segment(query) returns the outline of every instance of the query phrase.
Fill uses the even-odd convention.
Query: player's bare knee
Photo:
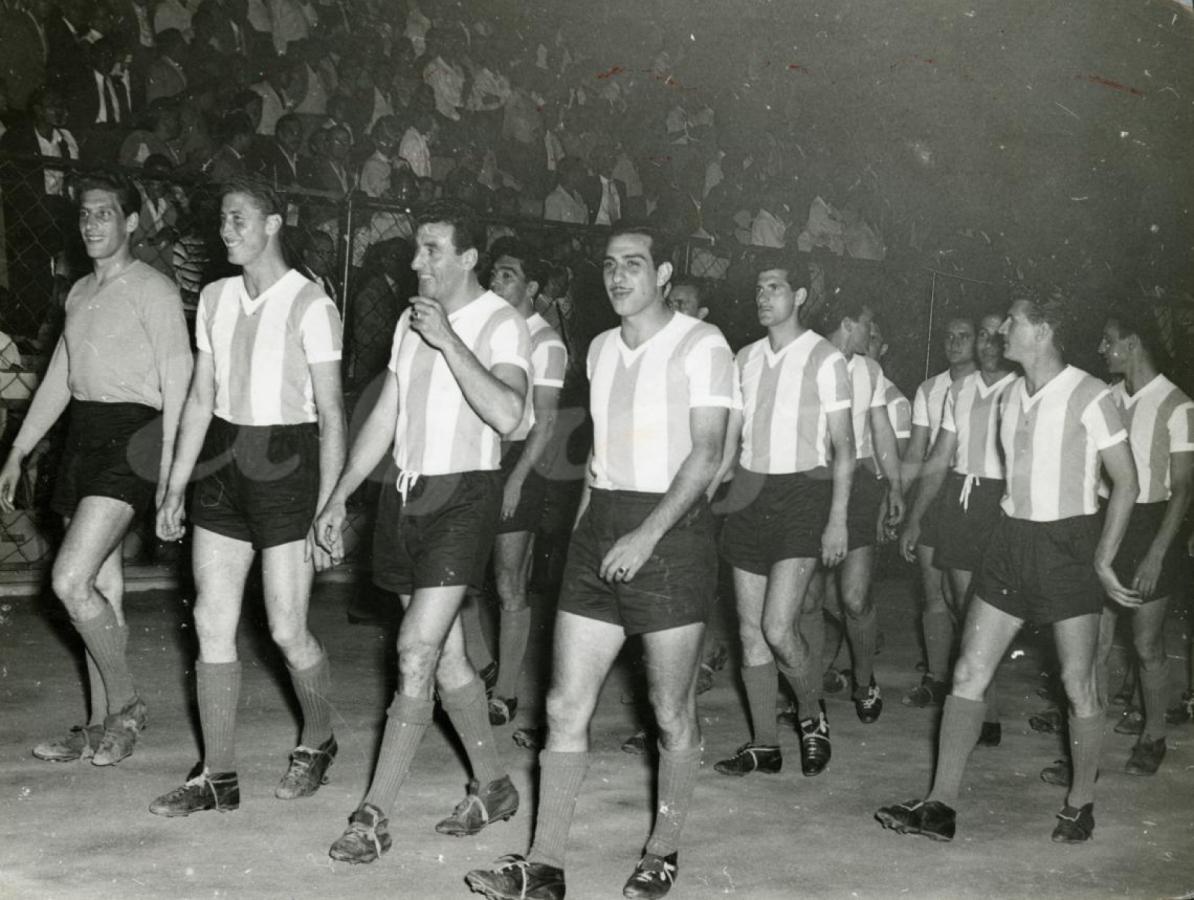
[[[986,668],[963,656],[956,662],[953,673],[952,693],[957,696],[978,701],[982,699],[991,679],[991,674]]]
[[[413,686],[429,685],[433,680],[439,662],[440,648],[428,641],[400,640],[398,647],[398,670],[401,684]]]
[[[550,733],[575,739],[584,737],[587,731],[591,712],[591,704],[583,702],[556,688],[552,688],[548,694],[546,702],[546,712],[548,728]]]
[[[55,594],[72,615],[85,611],[93,594],[95,582],[94,576],[83,572],[68,563],[60,565],[57,561],[52,570],[52,587]]]

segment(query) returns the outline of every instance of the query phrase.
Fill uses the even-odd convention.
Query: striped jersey
[[[601,332],[590,344],[587,360],[594,437],[589,485],[597,489],[665,493],[692,448],[689,413],[693,407],[733,408],[733,355],[722,333],[714,325],[677,313],[661,330],[633,350],[622,341],[620,327]]]
[[[511,441],[525,440],[534,424],[533,391],[535,387],[562,388],[567,364],[567,350],[558,333],[540,314],[534,313],[525,320],[530,335],[531,357],[531,367],[529,391],[522,420],[517,428],[504,439]]]
[[[1170,454],[1194,451],[1194,402],[1166,377],[1158,374],[1147,384],[1129,396],[1122,380],[1111,389],[1112,398],[1120,409],[1128,429],[1130,443],[1137,470],[1140,490],[1136,503],[1166,502],[1170,497]]]
[[[214,414],[236,425],[284,425],[314,422],[318,418],[309,366],[341,359],[342,337],[341,321],[334,304],[322,289],[293,269],[255,298],[249,298],[242,276],[222,279],[206,286],[200,294],[196,323],[196,343],[199,351],[213,356],[216,388]]]
[[[410,308],[398,318],[388,368],[397,378],[399,398],[393,453],[394,460],[401,472],[430,475],[499,469],[501,435],[481,419],[469,404],[441,352],[427,343],[410,325]],[[488,291],[448,316],[450,326],[487,371],[502,363],[522,368],[530,380],[530,336],[523,316],[494,292]]]
[[[886,408],[891,425],[897,440],[909,439],[911,435],[912,419],[912,413],[911,404],[899,388],[884,375],[882,381]]]
[[[1000,436],[1006,467],[1006,486],[1001,508],[1013,518],[1035,521],[1053,521],[1098,512],[1099,452],[1128,438],[1122,416],[1105,384],[1080,369],[1068,365],[1030,397],[1024,376],[1018,377],[1002,394]]]
[[[887,403],[883,383],[885,379],[879,363],[872,358],[856,353],[847,362],[847,368],[851,379],[852,419],[857,461],[874,458],[873,436],[869,416],[872,407],[886,407]]]
[[[827,340],[808,329],[776,353],[766,337],[742,348],[736,361],[742,391],[743,425],[740,465],[749,471],[762,474],[790,474],[827,466],[832,455],[828,431],[828,413],[850,408],[850,381],[844,357]]]
[[[929,428],[929,448],[935,442],[942,420],[945,397],[953,381],[950,371],[946,369],[921,383],[914,396],[913,404],[912,425]]]
[[[999,444],[999,418],[1001,401],[1004,393],[1016,379],[1016,375],[1010,372],[991,385],[987,385],[980,372],[975,371],[953,383],[946,395],[941,424],[941,428],[957,435],[957,446],[952,464],[955,472],[987,479],[1004,479],[1004,465]]]

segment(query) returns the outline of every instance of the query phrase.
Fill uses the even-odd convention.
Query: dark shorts
[[[162,445],[161,415],[159,411],[140,404],[79,401],[72,399],[69,406],[69,422],[61,464],[51,499],[51,508],[62,516],[72,516],[82,498],[88,496],[109,497],[126,503],[138,514],[152,508],[158,479]]]
[[[1153,503],[1137,504],[1133,506],[1129,522],[1113,565],[1113,569],[1122,584],[1130,588],[1137,569],[1147,554],[1164,518],[1167,501]],[[1179,538],[1172,542],[1162,562],[1162,567],[1155,591],[1146,601],[1171,597],[1190,581],[1187,561],[1183,549],[1183,541]]]
[[[1001,479],[972,479],[967,492],[967,476],[951,471],[936,500],[938,532],[933,561],[937,568],[977,572],[981,566],[983,555],[1002,514],[1000,506],[1006,483]]]
[[[854,471],[847,512],[848,550],[853,550],[877,544],[877,530],[879,513],[887,493],[887,483],[864,465],[857,465]]]
[[[218,417],[212,417],[195,472],[196,483],[190,509],[191,523],[214,533],[251,544],[256,551],[305,539],[317,511],[319,480],[319,436],[316,424],[257,426],[234,425]]]
[[[373,583],[382,589],[402,595],[411,595],[416,589],[452,586],[483,586],[486,567],[496,532],[501,500],[502,476],[499,471],[472,471],[447,475],[419,476],[403,497],[397,486],[399,472],[391,467],[381,488],[373,540]]]
[[[815,559],[820,557],[822,537],[832,505],[833,483],[827,470],[818,470],[821,478],[804,473],[771,475],[760,474],[739,468],[730,484],[730,492],[724,504],[732,511],[727,517],[721,533],[721,554],[731,566],[751,573],[767,575],[775,563],[788,559]]]
[[[559,610],[622,627],[626,635],[655,632],[706,621],[715,598],[717,583],[717,557],[712,515],[702,497],[658,542],[651,557],[630,582],[607,583],[598,576],[603,558],[619,538],[637,527],[658,504],[662,494],[593,490],[586,510],[573,533],[563,576]]]
[[[929,505],[921,519],[921,528],[917,546],[923,546],[931,549],[938,547],[940,508],[944,491],[944,488]]]
[[[500,519],[498,526],[497,533],[535,532],[542,521],[546,492],[546,481],[533,467],[524,480],[518,504],[512,517],[508,519]],[[503,488],[506,480],[521,456],[525,446],[525,441],[510,442],[504,447],[501,465]]]
[[[1074,517],[1050,522],[1035,522],[1002,515],[993,533],[978,573],[975,592],[984,602],[1030,624],[1043,625],[1079,616],[1101,613],[1104,593],[1094,571],[1093,560],[1101,532],[1101,516],[1095,515]]]

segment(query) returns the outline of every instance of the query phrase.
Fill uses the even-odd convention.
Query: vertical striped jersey
[[[1105,384],[1084,371],[1068,365],[1030,397],[1024,376],[1019,377],[1003,392],[1000,434],[1006,466],[1006,488],[1001,507],[1010,517],[1034,521],[1053,521],[1098,512],[1099,452],[1128,438],[1122,416]]]
[[[759,474],[790,474],[827,466],[831,456],[827,419],[830,412],[850,408],[850,382],[845,359],[830,342],[809,329],[777,352],[772,350],[767,337],[742,348],[736,361],[742,391],[743,425],[740,465],[745,469]]]
[[[879,363],[871,358],[860,354],[854,354],[847,362],[847,368],[851,379],[852,417],[857,461],[874,458],[873,435],[869,416],[872,407],[886,407],[887,403],[883,385],[885,379]]]
[[[526,321],[531,343],[531,365],[530,382],[522,420],[517,428],[504,439],[512,441],[525,440],[534,424],[533,391],[535,387],[562,388],[567,364],[567,350],[558,333],[539,313],[533,313]]]
[[[291,270],[255,298],[249,298],[242,275],[207,284],[201,292],[196,319],[196,343],[199,351],[213,356],[216,390],[214,414],[237,425],[287,425],[318,421],[309,366],[341,359],[342,339],[341,321],[334,304],[324,291],[297,271]]]
[[[897,440],[909,439],[911,435],[912,419],[912,413],[911,404],[899,388],[884,375],[882,381],[887,413]]]
[[[471,471],[489,471],[499,469],[501,436],[471,408],[441,352],[427,343],[410,325],[410,308],[401,315],[395,331],[389,369],[398,378],[399,406],[392,457],[400,470],[425,475],[438,475]],[[502,363],[521,368],[531,381],[530,338],[525,319],[512,306],[492,291],[488,291],[447,317],[452,328],[487,371]]]
[[[913,404],[912,425],[929,428],[929,448],[934,443],[941,426],[945,397],[953,381],[949,370],[946,369],[921,383],[914,396]]]
[[[1170,454],[1194,451],[1194,402],[1166,377],[1159,374],[1133,394],[1129,396],[1122,380],[1111,389],[1112,398],[1121,410],[1128,429],[1131,448],[1137,470],[1140,488],[1137,503],[1167,502],[1171,495],[1170,472]]]
[[[999,421],[1001,401],[1004,393],[1016,379],[1016,375],[1010,372],[991,385],[987,385],[980,372],[975,371],[953,383],[946,395],[941,424],[941,428],[957,435],[957,447],[952,463],[955,472],[987,479],[1004,479],[1004,463],[999,443]]]
[[[677,313],[660,331],[633,350],[622,341],[620,327],[601,332],[591,343],[587,359],[594,438],[589,485],[596,489],[665,493],[692,448],[689,412],[695,407],[733,407],[734,358],[722,333],[714,325]]]

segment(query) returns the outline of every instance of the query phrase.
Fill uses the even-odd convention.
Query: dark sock
[[[953,646],[954,634],[953,620],[948,611],[944,608],[925,612],[922,616],[922,624],[926,653],[927,673],[936,681],[948,681],[950,668],[949,662]]]
[[[368,792],[363,802],[372,804],[388,816],[427,728],[432,720],[434,705],[431,700],[396,694],[393,701],[387,710],[387,720],[377,763]]]
[[[1155,740],[1165,736],[1167,730],[1165,716],[1168,693],[1169,662],[1167,657],[1162,656],[1159,665],[1151,667],[1141,666],[1140,676],[1145,716],[1145,734]]]
[[[332,734],[331,719],[332,712],[329,699],[331,684],[330,667],[326,654],[322,654],[319,661],[306,669],[298,670],[288,667],[292,682],[302,713],[302,730],[300,744],[311,749],[319,748]]]
[[[1104,716],[1101,710],[1096,715],[1087,717],[1077,717],[1072,715],[1068,716],[1068,733],[1073,775],[1067,802],[1072,807],[1079,808],[1094,800],[1094,787],[1105,726]]]
[[[474,779],[483,787],[490,782],[502,777],[506,773],[498,757],[493,730],[488,718],[488,705],[483,683],[480,678],[475,678],[462,688],[452,690],[440,689],[440,700],[466,751]]]
[[[470,589],[465,602],[462,606],[459,614],[465,638],[466,655],[476,670],[480,671],[494,662],[481,620],[481,607],[487,600],[483,593]]]
[[[107,695],[105,690],[102,676],[89,650],[84,647],[89,693],[89,713],[88,724],[102,726],[107,713]]]
[[[529,607],[515,610],[502,610],[500,614],[499,643],[499,674],[494,689],[494,696],[504,699],[517,697],[519,679],[528,642],[531,619],[531,611]]]
[[[1000,715],[998,699],[998,684],[1000,680],[997,672],[986,692],[984,699],[985,707],[984,722],[989,723],[1000,723]]]
[[[206,663],[199,661],[196,665],[197,695],[204,746],[204,763],[211,773],[233,772],[236,768],[235,749],[235,729],[241,681],[242,664],[238,661],[227,663]]]
[[[778,732],[776,720],[776,705],[778,697],[778,686],[776,665],[772,663],[750,666],[743,666],[741,672],[751,719],[753,739],[756,744],[771,745],[778,745]]]
[[[680,837],[691,801],[701,761],[702,748],[698,747],[675,750],[668,750],[659,745],[658,798],[654,827],[646,846],[646,853],[662,856],[667,856],[677,851]],[[773,673],[771,680],[775,685],[775,677]]]
[[[945,699],[940,728],[936,769],[932,789],[927,799],[941,802],[951,807],[956,807],[961,780],[968,758],[977,743],[983,721],[985,706],[983,702],[966,699],[951,694]]]
[[[534,839],[527,858],[531,862],[564,868],[566,844],[575,809],[576,800],[588,768],[588,752],[568,752],[544,750],[539,753],[540,769],[540,782],[537,815]]]
[[[803,613],[798,620],[798,638],[801,646],[802,656],[801,664],[793,672],[793,677],[789,679],[789,683],[796,694],[800,716],[806,718],[817,713],[808,710],[819,711],[819,704],[823,697],[823,660],[825,629],[824,614],[819,610]]]
[[[85,620],[73,620],[74,626],[83,640],[97,667],[104,684],[107,701],[107,714],[117,713],[135,698],[135,688],[127,662],[126,650],[127,630],[119,624],[112,608],[105,604],[102,611],[98,616]]]
[[[854,681],[854,698],[859,699],[865,696],[873,676],[874,660],[876,652],[878,633],[878,621],[876,611],[873,606],[865,613],[858,616],[847,614],[845,618],[846,629],[852,649]]]

